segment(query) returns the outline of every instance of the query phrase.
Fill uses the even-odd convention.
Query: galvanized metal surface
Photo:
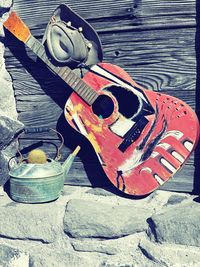
[[[64,181],[69,170],[76,155],[72,153],[62,165],[58,162],[51,159],[50,162],[43,164],[30,164],[22,163],[11,169],[10,174],[10,194],[13,200],[18,202],[29,203],[39,203],[52,201],[58,198],[63,187]]]
[[[53,177],[43,178],[21,178],[23,179],[17,178],[11,178],[10,181],[10,192],[12,199],[18,202],[29,203],[40,203],[45,202],[52,201],[58,198],[63,187],[63,174],[59,174],[59,175]]]
[[[22,163],[11,169],[9,174],[12,177],[23,179],[24,178],[35,178],[35,179],[39,178],[52,177],[56,175],[61,174],[63,173],[63,169],[61,164],[57,161],[50,159],[50,161],[46,163],[42,164]]]

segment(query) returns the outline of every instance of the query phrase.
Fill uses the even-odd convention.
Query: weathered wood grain
[[[55,104],[50,98],[49,96],[43,95],[32,95],[31,97],[28,95],[17,96],[17,110],[19,114],[19,119],[24,122],[27,127],[35,126],[40,126],[51,127],[55,128],[58,120],[61,115],[62,115],[63,111],[60,106]],[[195,92],[191,90],[190,94],[186,94],[185,92],[181,90],[182,91],[168,91],[168,94],[173,96],[178,97],[184,101],[188,104],[193,108],[195,107]],[[61,95],[62,100],[63,99],[63,95]]]
[[[195,5],[195,0],[188,0],[183,2],[182,0],[168,0],[170,1],[162,0],[157,1],[155,0],[147,0],[143,1],[139,0],[132,0],[124,1],[120,0],[116,1],[108,0],[98,1],[82,0],[81,2],[77,0],[67,0],[65,3],[90,22],[94,28],[100,32],[111,31],[116,31],[136,29],[143,29],[161,28],[165,29],[171,27],[190,27],[196,25],[195,16],[196,16]],[[14,3],[14,9],[18,11],[21,17],[29,24],[32,29],[36,29],[41,35],[44,32],[40,30],[45,28],[53,11],[59,4],[64,3],[60,0],[54,1],[55,0],[48,1],[44,0],[40,1],[39,0],[35,1],[16,0]]]
[[[136,80],[140,83],[142,83],[144,87],[155,90],[165,89],[166,90],[179,90],[185,88],[187,90],[193,88],[194,90],[195,82],[196,65],[195,60],[195,30],[187,29],[169,29],[171,30],[161,31],[130,32],[121,34],[104,35],[103,40],[104,50],[104,54],[107,61],[121,66],[129,72],[134,79],[136,75],[141,75]]]
[[[48,1],[44,0],[27,1],[23,0],[17,0],[14,4],[14,8],[18,11],[23,18],[27,18],[31,25],[45,19],[48,21],[50,16],[57,6],[64,3],[68,5],[76,12],[82,16],[87,19],[95,18],[95,19],[99,18],[108,17],[116,17],[114,16],[120,17],[124,15],[129,15],[133,10],[133,0],[128,0],[124,1],[122,0],[114,1],[110,0],[102,1],[98,1],[82,0],[81,2],[77,0],[68,0],[63,2],[62,0],[52,0]]]
[[[28,97],[22,96],[22,98],[21,99],[17,99],[17,110],[19,114],[19,120],[23,121],[23,122],[27,127],[30,126],[34,127],[35,126],[39,126],[50,127],[55,128],[56,126],[57,121],[63,110],[61,109],[51,101],[49,97],[44,95],[44,97],[35,95],[31,96],[26,96]]]
[[[146,88],[153,90],[195,90],[196,72],[195,49],[195,29],[185,29],[172,29],[164,31],[160,31],[156,30],[140,32],[125,32],[109,34],[101,34],[100,37],[103,43],[104,55],[104,61],[121,66],[140,84]],[[13,44],[8,44],[12,52],[6,51],[6,60],[8,69],[11,73],[15,83],[15,91],[16,95],[23,94],[42,94],[39,84],[49,84],[49,89],[51,92],[51,82],[53,82],[54,76],[49,74],[49,82],[46,78],[48,72],[45,72],[44,68],[25,56],[23,46],[17,45],[15,40]],[[27,49],[29,57],[34,58],[33,54]],[[31,77],[34,76],[36,81]],[[19,59],[16,59],[16,54]]]
[[[66,3],[91,23],[98,32],[103,43],[104,55],[104,61],[118,65],[125,69],[139,84],[151,90],[160,91],[177,97],[188,103],[192,108],[196,108],[196,60],[195,55],[196,13],[196,0],[168,0],[144,0],[114,1],[110,0],[96,1],[85,0],[81,1],[75,0],[67,0]],[[9,48],[6,52],[6,62],[7,68],[12,75],[20,120],[24,122],[26,126],[45,126],[60,129],[66,140],[63,152],[63,161],[77,144],[81,144],[82,148],[80,154],[74,162],[68,176],[68,184],[77,184],[87,186],[107,186],[108,182],[100,167],[90,144],[67,125],[63,117],[63,106],[70,93],[69,89],[43,66],[41,62],[34,62],[29,56],[35,58],[32,53],[14,40],[9,43],[5,43]],[[52,12],[62,1],[47,0],[35,1],[15,0],[14,7],[29,26],[34,36],[41,39]],[[194,166],[199,164],[199,148],[194,156],[193,154],[184,167],[168,182],[162,188],[166,190],[192,192],[194,188],[194,182],[198,187],[197,170]],[[22,140],[26,146],[31,139],[40,139],[42,134],[26,137]],[[42,136],[58,143],[57,137],[46,134]],[[53,147],[46,148],[51,158],[54,153]],[[28,57],[24,52],[27,51]]]

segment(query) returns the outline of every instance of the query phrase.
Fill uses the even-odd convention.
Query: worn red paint
[[[146,90],[136,84],[126,72],[117,66],[105,63],[99,64],[104,68],[143,90],[155,110],[157,102],[159,113],[157,123],[147,145],[158,135],[162,128],[163,124],[163,117],[167,121],[166,132],[173,131],[179,131],[183,135],[177,139],[172,135],[164,136],[158,141],[169,144],[169,150],[156,145],[153,151],[158,153],[156,157],[151,156],[137,166],[121,175],[120,170],[120,166],[126,165],[126,160],[134,161],[136,147],[141,143],[143,139],[148,133],[156,116],[154,115],[147,116],[149,122],[144,129],[139,137],[125,152],[121,152],[118,148],[123,139],[110,131],[109,127],[120,115],[118,111],[118,107],[116,101],[114,111],[110,117],[103,120],[97,117],[92,111],[92,107],[87,105],[77,94],[73,93],[70,98],[75,108],[80,102],[83,107],[81,111],[76,113],[81,119],[88,133],[88,137],[91,133],[95,140],[89,139],[97,153],[99,153],[104,163],[102,166],[106,174],[112,183],[121,190],[130,195],[144,195],[151,192],[160,186],[160,182],[155,178],[155,174],[160,177],[163,182],[166,182],[176,171],[181,168],[182,164],[179,160],[172,156],[171,152],[176,151],[186,160],[191,153],[183,144],[183,140],[189,140],[194,148],[198,139],[199,131],[199,125],[196,115],[190,107],[182,101],[173,97]],[[88,72],[83,79],[90,87],[99,92],[104,93],[103,88],[110,85],[111,82],[90,72]],[[166,159],[176,170],[175,172],[171,172],[159,162],[161,157]],[[77,129],[67,115],[66,110],[66,118],[71,126],[77,130]],[[98,131],[94,129],[98,125]],[[125,188],[123,186],[123,179]]]

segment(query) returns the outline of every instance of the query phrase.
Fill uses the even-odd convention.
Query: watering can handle
[[[48,132],[52,131],[58,134],[61,139],[61,143],[57,150],[57,154],[55,159],[58,160],[61,158],[61,154],[60,152],[64,144],[64,139],[61,133],[60,133],[54,129],[53,128],[43,127],[31,127],[29,128],[24,128],[22,133],[18,136],[17,141],[18,141],[17,144],[17,151],[20,157],[20,162],[24,161],[23,160],[23,157],[20,151],[19,146],[19,139],[23,134],[36,133]]]

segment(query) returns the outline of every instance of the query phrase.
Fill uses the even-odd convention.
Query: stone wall
[[[65,186],[59,199],[53,202],[44,204],[22,204],[14,202],[2,190],[0,197],[0,266],[25,267],[141,267],[161,266],[168,267],[199,267],[200,257],[200,216],[198,199],[193,196],[186,194],[157,191],[143,199],[135,200],[117,196],[104,189],[73,186]]]
[[[4,38],[4,33],[2,24],[2,20],[0,17],[0,185],[3,185],[8,179],[8,161],[11,156],[15,155],[16,151],[15,142],[11,142],[14,140],[14,135],[21,130],[23,126],[22,123],[17,120],[17,114],[13,88],[12,87],[12,81],[10,76],[5,67],[4,54],[4,46],[3,42]],[[7,11],[9,10],[9,6],[11,5],[12,1],[0,0],[0,16],[5,16]]]

